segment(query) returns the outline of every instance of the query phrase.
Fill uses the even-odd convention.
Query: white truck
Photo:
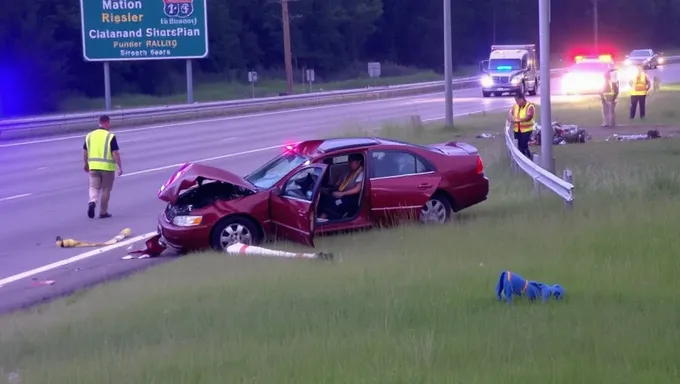
[[[536,48],[535,44],[528,44],[526,45],[492,45],[489,59],[480,62],[480,70],[484,73],[481,79],[482,93],[483,97],[487,97],[499,95],[506,93],[514,94],[519,93],[523,94],[536,95],[539,87],[539,67],[537,59]]]

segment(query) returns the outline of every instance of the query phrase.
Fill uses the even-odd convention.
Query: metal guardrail
[[[526,174],[532,178],[534,182],[534,194],[540,193],[540,186],[545,187],[563,199],[567,207],[572,207],[574,199],[573,192],[575,187],[572,183],[572,172],[566,168],[563,173],[563,178],[561,178],[543,168],[539,165],[540,159],[537,155],[534,157],[533,161],[521,153],[515,145],[511,132],[511,125],[506,122],[505,131],[505,139],[511,162],[513,169],[519,168]]]
[[[172,121],[198,119],[223,115],[263,111],[315,105],[395,97],[418,93],[437,92],[443,90],[445,81],[435,81],[414,84],[374,87],[339,91],[319,92],[297,95],[251,99],[183,104],[141,108],[121,109],[110,111],[96,111],[84,113],[53,115],[0,120],[0,134],[4,132],[23,132],[58,133],[91,128],[99,115],[108,114],[115,125],[131,126]],[[480,76],[453,79],[454,87],[458,89],[479,86]],[[680,56],[668,56],[665,64],[680,61]],[[561,74],[565,68],[558,68],[551,71],[552,76]]]
[[[90,127],[101,114],[108,114],[114,124],[130,124],[139,123],[141,119],[146,123],[153,122],[154,118],[162,118],[166,120],[173,120],[181,116],[185,119],[200,118],[210,115],[255,111],[274,109],[280,109],[290,106],[317,104],[327,104],[331,102],[341,102],[355,100],[366,100],[392,97],[414,93],[436,92],[442,90],[444,86],[444,81],[434,81],[421,83],[376,87],[348,90],[311,93],[307,94],[239,100],[170,105],[155,107],[124,109],[109,111],[96,111],[83,113],[39,116],[35,117],[0,120],[0,132],[6,132],[48,128],[57,129],[83,125]],[[478,86],[481,76],[458,78],[453,80],[454,88],[464,88]],[[560,68],[552,70],[553,75],[561,73],[564,69]]]

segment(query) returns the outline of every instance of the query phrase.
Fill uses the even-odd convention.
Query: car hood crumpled
[[[186,163],[158,190],[158,198],[171,204],[175,204],[182,192],[198,184],[199,180],[209,180],[229,183],[242,188],[255,192],[256,188],[242,177],[228,171],[215,167],[201,164],[191,163]]]

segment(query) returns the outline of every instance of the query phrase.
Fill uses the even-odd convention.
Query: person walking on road
[[[651,83],[641,64],[639,65],[636,77],[630,81],[631,90],[630,95],[630,118],[631,120],[635,118],[638,104],[640,108],[640,118],[644,120],[646,112],[646,97],[651,87]]]
[[[108,218],[112,215],[108,212],[110,196],[115,179],[116,165],[118,169],[118,176],[122,175],[122,165],[119,153],[119,148],[116,137],[110,130],[110,118],[104,115],[99,118],[99,127],[87,134],[83,148],[84,171],[89,173],[89,200],[87,213],[89,218],[94,218],[97,201],[101,196],[100,205],[100,218]]]
[[[600,94],[601,95],[603,121],[602,127],[616,127],[616,122],[615,113],[617,100],[619,93],[619,85],[618,80],[612,79],[612,70],[608,70],[604,75],[605,79],[603,90]]]
[[[520,152],[530,159],[532,159],[532,155],[529,146],[533,131],[535,113],[535,109],[534,105],[526,100],[523,94],[517,93],[515,96],[515,103],[510,110],[508,116],[508,122],[512,124],[515,139],[517,140],[517,145]]]

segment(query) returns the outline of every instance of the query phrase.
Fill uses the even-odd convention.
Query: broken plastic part
[[[147,255],[152,258],[155,257],[160,256],[162,252],[166,249],[160,242],[161,235],[158,234],[146,240],[144,249],[129,252],[128,255],[133,256],[137,256],[137,258],[142,258],[141,256]]]

